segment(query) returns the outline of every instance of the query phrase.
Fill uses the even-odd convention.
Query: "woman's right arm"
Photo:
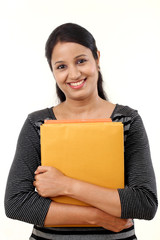
[[[33,185],[34,177],[34,172],[40,163],[40,140],[38,132],[35,125],[30,117],[28,117],[25,122],[20,133],[18,140],[15,154],[13,162],[10,170],[6,187],[5,200],[5,210],[7,217],[18,220],[33,224],[42,226],[50,205],[51,201],[50,199],[44,198],[38,195]]]
[[[66,225],[95,225],[100,226],[114,232],[119,232],[123,230],[124,229],[131,227],[133,224],[132,220],[128,219],[121,219],[110,215],[96,208],[87,206],[80,206],[65,204],[60,203],[52,202],[50,206],[49,210],[46,216],[44,224],[45,226]]]

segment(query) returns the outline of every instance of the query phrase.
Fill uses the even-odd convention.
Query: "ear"
[[[97,60],[96,60],[98,65],[99,65],[100,57],[100,51],[98,49],[97,54],[98,57]]]
[[[55,76],[53,70],[52,71],[53,76],[55,79]]]
[[[100,52],[101,51],[97,50],[97,54],[98,58],[97,60],[99,61],[100,57]]]
[[[97,55],[98,57],[96,61],[97,63],[98,68],[101,68],[99,67],[100,59],[100,51],[97,51]]]

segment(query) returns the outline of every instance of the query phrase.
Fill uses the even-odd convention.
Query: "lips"
[[[71,82],[67,84],[70,86],[70,87],[75,89],[80,88],[83,86],[86,80],[86,78],[75,82]]]
[[[70,83],[71,86],[77,86],[81,85],[84,81],[84,78],[83,80],[76,82]]]

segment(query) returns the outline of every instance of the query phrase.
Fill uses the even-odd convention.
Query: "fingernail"
[[[131,222],[126,225],[129,227],[130,227],[134,224]]]

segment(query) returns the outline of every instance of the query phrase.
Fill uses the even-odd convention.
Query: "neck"
[[[79,118],[87,118],[90,114],[94,112],[96,108],[98,108],[102,102],[105,100],[101,99],[98,95],[91,99],[76,100],[70,99],[66,99],[66,100],[63,104],[63,108],[64,106],[66,110],[67,109],[70,114]]]

